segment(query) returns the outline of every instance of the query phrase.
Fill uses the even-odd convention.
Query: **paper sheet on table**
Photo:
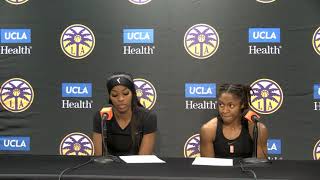
[[[193,161],[192,165],[199,165],[216,166],[233,166],[233,159],[217,158],[208,158],[202,157],[198,157]]]
[[[121,159],[127,163],[164,163],[166,162],[162,160],[157,157],[158,156],[152,155],[133,155],[129,156],[119,156]]]

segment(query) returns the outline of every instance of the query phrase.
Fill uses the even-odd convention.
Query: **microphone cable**
[[[245,169],[243,165],[241,159],[239,162],[241,170],[243,173],[251,173],[253,176],[255,180],[257,180],[257,176],[254,170],[250,169]]]
[[[95,158],[93,157],[94,158],[89,158],[91,159],[85,162],[72,167],[67,168],[62,171],[61,172],[58,177],[59,179],[57,180],[62,180],[63,175],[67,173],[68,172],[70,172],[80,168],[81,167],[82,167],[94,161]]]
[[[260,127],[257,123],[258,128],[257,126],[258,130],[258,139],[259,143],[258,142],[257,147],[258,145],[259,144],[260,147],[264,156],[266,159],[267,160],[266,163],[270,164],[273,162],[271,161],[270,161],[261,144],[261,134]],[[257,176],[254,170],[250,169],[245,169],[244,165],[243,164],[241,159],[239,162],[241,170],[244,173],[251,173],[254,179],[257,180]]]

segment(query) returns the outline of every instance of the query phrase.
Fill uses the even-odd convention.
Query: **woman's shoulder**
[[[260,122],[257,123],[259,129],[260,128],[267,129],[267,128],[264,123]],[[247,122],[249,127],[253,128],[254,124],[254,122],[246,120],[243,120]]]
[[[135,110],[136,116],[139,123],[139,125],[143,130],[143,134],[147,134],[152,133],[156,131],[157,131],[157,118],[154,112],[150,110],[146,109],[142,107],[137,107]]]
[[[202,125],[201,130],[208,131],[215,130],[217,128],[218,122],[218,117],[215,117],[209,120],[209,121]]]
[[[264,136],[267,136],[268,134],[268,130],[264,123],[260,122],[258,122],[257,125],[259,133],[260,134]],[[250,121],[248,121],[248,125],[250,134],[252,137],[253,133],[254,123]]]
[[[156,113],[155,115],[154,111],[147,109],[143,107],[136,107],[134,112],[139,115],[145,115],[146,117],[146,115],[150,116],[151,115],[152,116],[156,116]]]
[[[204,141],[210,142],[215,139],[216,129],[217,131],[218,118],[216,117],[213,118],[208,121],[208,122],[203,125],[202,126],[200,130],[200,139]]]

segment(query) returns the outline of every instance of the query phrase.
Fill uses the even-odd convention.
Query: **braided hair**
[[[218,97],[220,97],[222,93],[228,93],[232,94],[236,96],[241,99],[241,104],[244,106],[242,110],[241,108],[241,112],[246,111],[244,110],[249,109],[249,103],[251,106],[251,93],[250,95],[251,90],[252,90],[250,86],[239,84],[223,84],[219,86],[218,93]]]

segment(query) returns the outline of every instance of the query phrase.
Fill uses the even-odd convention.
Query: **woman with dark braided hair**
[[[116,73],[107,79],[107,87],[109,94],[109,104],[113,104],[113,115],[112,119],[107,121],[107,137],[104,143],[107,143],[108,153],[115,156],[126,155],[145,155],[152,154],[154,149],[156,132],[157,130],[157,118],[154,113],[144,108],[140,103],[137,98],[136,92],[132,76],[126,73]],[[101,117],[99,112],[97,112],[94,117],[93,124],[93,141],[95,149],[95,155],[99,156],[102,155],[102,151],[103,145],[101,131]]]
[[[247,158],[252,157],[253,151],[253,131],[254,123],[246,120],[243,116],[244,111],[248,109],[251,97],[250,94],[251,87],[238,84],[222,84],[218,90],[218,116],[210,120],[200,128],[200,151],[202,157],[233,158]],[[264,159],[266,158],[267,150],[267,145],[268,131],[264,124],[258,122],[258,133],[257,158]]]

